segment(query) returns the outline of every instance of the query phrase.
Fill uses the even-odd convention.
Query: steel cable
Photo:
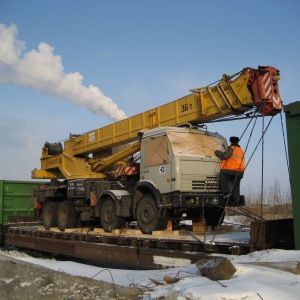
[[[280,114],[281,122],[281,126],[283,138],[284,144],[285,153],[287,166],[289,177],[289,184],[290,182],[290,169],[288,155],[287,151],[286,140],[284,132],[283,124],[282,115],[282,111]]]

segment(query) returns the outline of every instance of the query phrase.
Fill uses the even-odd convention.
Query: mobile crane
[[[194,220],[205,219],[207,225],[217,225],[227,204],[219,187],[218,177],[220,162],[213,151],[226,149],[228,142],[220,135],[200,128],[200,124],[231,116],[240,116],[255,111],[262,115],[275,115],[283,109],[278,87],[279,71],[273,67],[258,66],[258,69],[245,68],[240,72],[230,76],[224,75],[214,86],[192,89],[189,95],[161,106],[81,135],[72,135],[63,143],[45,143],[41,154],[41,170],[32,170],[32,179],[51,179],[50,186],[43,186],[33,191],[36,213],[42,217],[45,228],[58,226],[62,231],[68,228],[81,226],[86,222],[96,223],[108,232],[114,229],[122,228],[134,219],[143,233],[149,233],[166,228],[168,220],[180,220],[185,219]]]

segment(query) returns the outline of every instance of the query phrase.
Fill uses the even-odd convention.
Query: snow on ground
[[[161,270],[136,270],[110,269],[93,266],[67,261],[57,261],[53,259],[44,259],[34,258],[24,254],[15,251],[7,252],[0,252],[0,254],[12,256],[17,259],[46,267],[56,271],[64,272],[73,275],[85,276],[94,279],[127,286],[143,286],[151,289],[142,299],[157,299],[161,297],[169,295],[169,299],[174,299],[183,300],[187,299],[192,300],[200,299],[223,300],[245,299],[249,300],[260,299],[278,299],[291,300],[300,298],[300,276],[293,273],[256,265],[248,264],[250,263],[267,262],[295,262],[300,261],[300,251],[272,249],[258,252],[254,252],[243,256],[227,256],[237,269],[237,271],[230,280],[216,281],[212,281],[201,275],[195,264],[179,267]],[[162,278],[166,275],[173,277],[180,277],[179,281],[173,284],[166,284]],[[165,284],[161,285],[155,285],[148,278],[154,279]]]

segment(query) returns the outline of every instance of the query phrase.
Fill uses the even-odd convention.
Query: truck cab
[[[227,146],[227,142],[221,135],[189,126],[190,127],[164,127],[152,129],[143,133],[141,144],[140,175],[140,180],[137,185],[134,197],[136,210],[136,216],[140,224],[138,213],[146,215],[156,208],[143,209],[140,207],[148,206],[142,202],[150,203],[150,197],[152,201],[160,211],[161,218],[170,218],[174,220],[191,219],[198,220],[206,217],[208,225],[218,225],[219,220],[223,211],[225,205],[219,183],[218,178],[220,163],[214,152],[216,150],[225,150]],[[142,200],[146,193],[148,201]],[[146,225],[142,230],[147,231]],[[163,221],[163,228],[166,222]],[[150,227],[148,230],[152,231]]]

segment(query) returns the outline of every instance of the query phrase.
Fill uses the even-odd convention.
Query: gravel
[[[137,300],[142,293],[141,290],[131,288],[78,276],[74,276],[61,272],[54,271],[43,267],[11,258],[6,256],[0,255],[0,299],[15,300],[46,299],[64,300],[115,299],[120,299]]]

